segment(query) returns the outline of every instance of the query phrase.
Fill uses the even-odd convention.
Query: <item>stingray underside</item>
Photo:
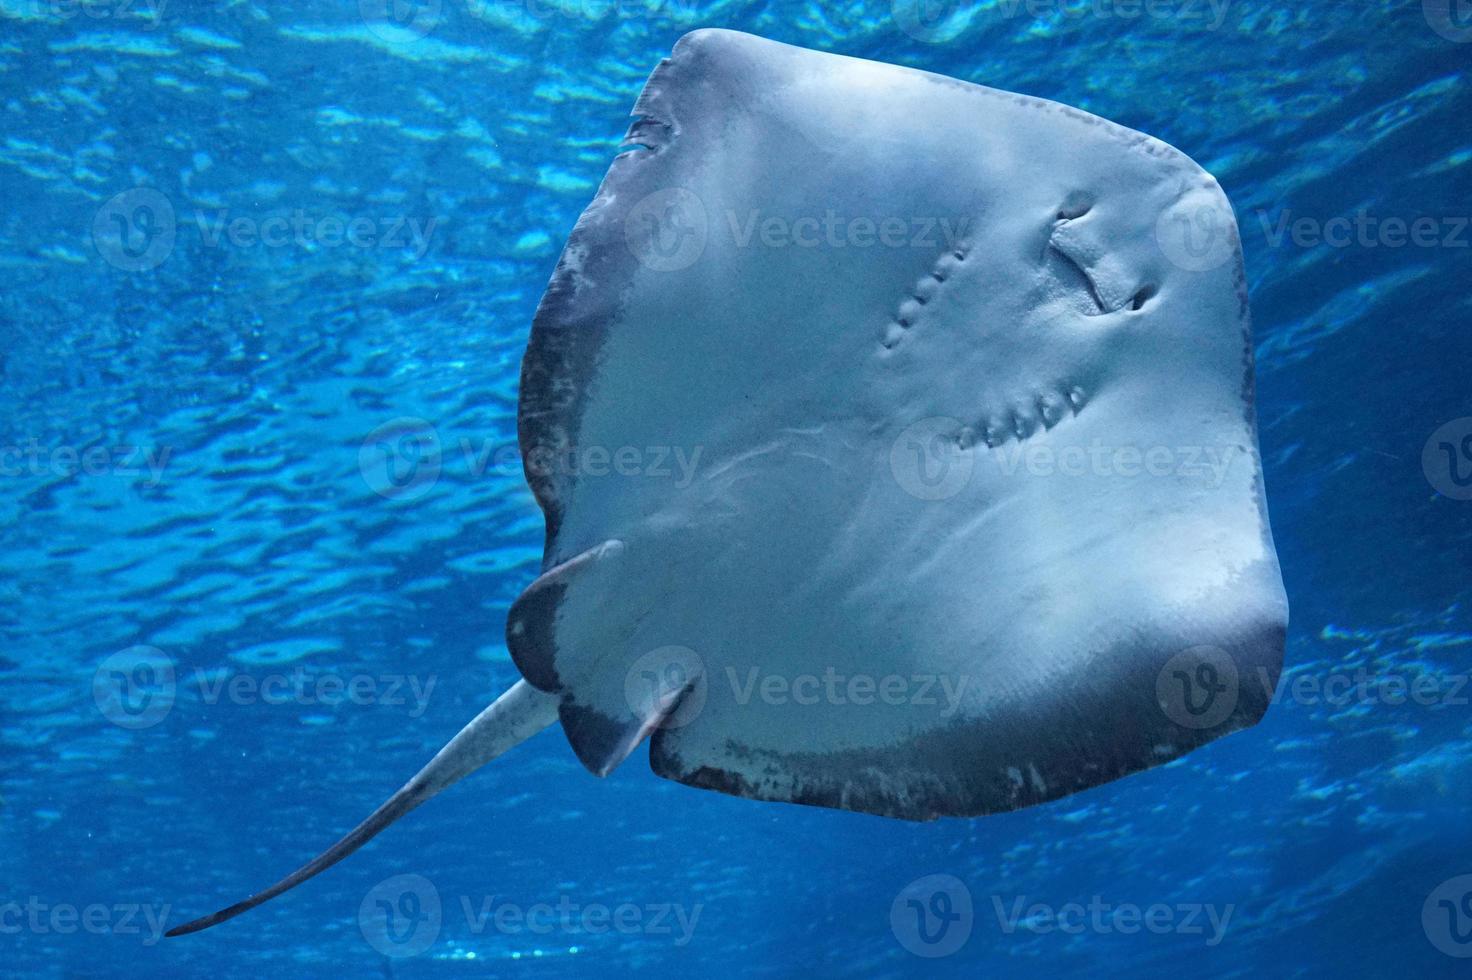
[[[523,369],[519,432],[528,478],[548,518],[544,570],[508,618],[507,645],[528,683],[557,696],[566,736],[589,769],[606,774],[648,735],[656,773],[729,793],[918,819],[987,813],[1042,802],[1166,761],[1261,717],[1279,675],[1287,611],[1266,515],[1252,404],[1252,354],[1240,250],[1230,207],[1213,178],[1171,146],[1074,109],[913,70],[803,50],[729,31],[700,31],[684,37],[646,83],[626,145],[571,237],[538,312]]]

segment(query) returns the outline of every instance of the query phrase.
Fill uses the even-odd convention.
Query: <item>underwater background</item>
[[[588,0],[0,1],[0,976],[703,976],[1464,975],[1472,964],[1472,616],[1472,229],[1472,5],[1463,0],[1249,3],[1244,0],[900,0],[890,3]],[[615,153],[643,79],[683,32],[700,26],[731,27],[799,45],[903,64],[1078,106],[1177,145],[1218,177],[1239,214],[1255,324],[1260,433],[1271,514],[1292,611],[1284,680],[1263,722],[1170,764],[1048,805],[983,819],[917,824],[705,793],[653,777],[640,751],[605,781],[588,775],[558,732],[546,732],[414,813],[340,867],[240,920],[188,938],[159,941],[159,932],[260,889],[353,826],[517,675],[500,638],[508,605],[539,569],[543,527],[514,448],[519,356],[559,249]]]

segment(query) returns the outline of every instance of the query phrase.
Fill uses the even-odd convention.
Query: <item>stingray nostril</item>
[[[1155,295],[1156,287],[1148,284],[1136,291],[1131,300],[1129,306],[1130,310],[1135,311],[1140,310],[1149,299]]]
[[[1092,196],[1082,192],[1075,192],[1068,195],[1058,209],[1056,216],[1056,221],[1068,221],[1082,217],[1090,211],[1094,203]]]

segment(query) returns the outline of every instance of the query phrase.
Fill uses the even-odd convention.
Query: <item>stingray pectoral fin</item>
[[[518,681],[447,743],[426,766],[360,824],[316,858],[268,888],[226,908],[170,930],[165,935],[172,937],[200,931],[235,917],[287,891],[346,858],[395,821],[463,777],[557,721],[557,697],[540,692],[524,681]]]

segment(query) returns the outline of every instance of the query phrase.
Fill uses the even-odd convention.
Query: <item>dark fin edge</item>
[[[636,260],[623,241],[621,215],[634,202],[656,188],[657,175],[649,172],[648,161],[676,139],[679,130],[670,95],[682,70],[682,55],[699,31],[681,37],[669,58],[662,60],[650,75],[630,115],[636,118],[594,197],[574,226],[536,311],[520,373],[517,430],[525,477],[546,518],[545,560],[551,562],[569,479],[530,464],[534,454],[565,451],[575,443],[586,392],[567,380],[591,377],[608,325],[615,315],[622,290],[578,290],[580,277],[603,283],[628,282]],[[639,152],[638,145],[650,145],[651,152]]]

